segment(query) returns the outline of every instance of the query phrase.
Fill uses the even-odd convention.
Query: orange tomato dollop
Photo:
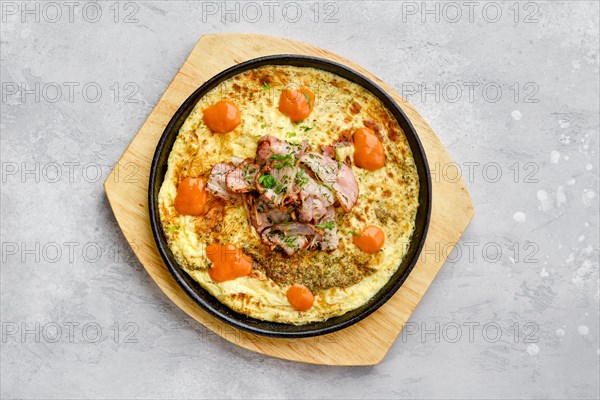
[[[174,206],[177,212],[182,215],[189,215],[198,216],[202,215],[207,211],[206,206],[208,195],[205,185],[204,179],[200,178],[195,178],[185,177],[180,183],[177,189],[176,197],[174,202]]]
[[[288,116],[292,122],[298,122],[307,118],[313,110],[315,103],[315,95],[311,90],[304,88],[298,90],[292,89],[288,90],[284,90],[281,94],[279,101],[279,110]]]
[[[221,100],[203,111],[203,120],[212,132],[219,133],[226,133],[235,129],[241,123],[241,113],[238,107],[233,102],[226,100]]]
[[[314,296],[310,290],[305,286],[301,284],[294,284],[288,289],[286,294],[289,303],[296,309],[300,311],[305,311],[311,308],[314,302]]]
[[[381,168],[385,165],[385,157],[383,145],[379,139],[371,129],[367,128],[360,128],[353,134],[354,149],[354,162],[356,166],[370,171],[374,171]]]
[[[385,241],[385,235],[382,229],[376,226],[368,226],[361,231],[359,235],[353,236],[353,243],[358,247],[364,252],[369,253],[375,253],[379,251],[383,246]]]
[[[212,280],[216,282],[222,282],[231,280],[251,274],[253,261],[251,257],[242,252],[242,250],[232,243],[228,243],[224,245],[220,244],[212,244],[207,246],[206,251],[207,257],[212,261],[212,265],[209,270],[209,274]]]

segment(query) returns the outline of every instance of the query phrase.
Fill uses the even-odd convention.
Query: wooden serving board
[[[433,200],[429,233],[419,261],[406,281],[394,296],[376,312],[357,324],[337,332],[318,337],[299,339],[276,339],[250,334],[233,328],[210,315],[188,297],[173,279],[158,253],[150,227],[147,194],[150,165],[158,141],[171,117],[191,93],[207,80],[221,71],[238,63],[261,56],[276,54],[305,54],[333,60],[360,72],[376,82],[398,102],[416,129],[424,147],[430,165],[444,166],[452,160],[433,131],[412,106],[390,87],[363,68],[329,51],[310,45],[282,38],[247,34],[220,34],[202,36],[191,53],[133,140],[104,184],[107,196],[121,229],[142,264],[164,293],[184,311],[206,327],[227,340],[250,350],[279,358],[310,363],[332,365],[374,365],[382,360],[437,274],[452,248],[447,245],[458,241],[473,215],[473,210],[469,195],[463,182],[449,182],[443,179],[432,179]],[[135,174],[126,174],[124,170],[130,171],[137,169]]]

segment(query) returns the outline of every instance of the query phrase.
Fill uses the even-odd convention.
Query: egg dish
[[[205,289],[232,310],[256,319],[297,325],[326,320],[362,306],[382,288],[401,264],[412,238],[418,205],[419,177],[408,142],[398,123],[377,97],[359,85],[332,73],[314,68],[290,66],[264,66],[227,79],[200,99],[182,126],[169,155],[167,170],[158,197],[160,219],[167,242],[178,264]]]

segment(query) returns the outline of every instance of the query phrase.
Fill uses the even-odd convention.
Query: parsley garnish
[[[253,173],[256,172],[256,168],[255,167],[251,168],[248,172],[248,169],[249,165],[246,165],[245,164],[243,174],[244,172],[244,179],[247,181],[251,180],[253,177]]]
[[[284,156],[274,154],[269,158],[272,160],[281,161],[283,162],[273,165],[273,167],[277,169],[281,169],[287,166],[292,166],[292,155],[288,154]]]
[[[300,126],[299,128],[305,132],[307,132],[312,129],[312,127],[304,126]]]
[[[276,182],[275,178],[269,174],[263,174],[265,175],[261,175],[258,179],[258,181],[264,188],[269,189],[275,186]]]
[[[321,223],[316,225],[316,227],[324,229],[333,229],[335,226],[335,222],[331,220],[323,223]]]
[[[296,133],[294,132],[288,132],[286,133],[288,137],[295,137],[296,135]]]
[[[289,237],[285,237],[283,240],[285,244],[289,247],[293,248],[297,248],[298,246],[297,242],[296,244],[297,237],[293,236]]]
[[[309,179],[304,170],[301,169],[300,168],[296,174],[296,181],[300,183],[301,187],[302,186],[308,183]]]
[[[311,98],[309,94],[305,93],[303,93],[304,96],[309,106],[310,108],[311,106]]]
[[[180,227],[178,226],[168,226],[167,229],[169,232],[172,232],[180,229]]]
[[[269,85],[265,80],[262,84],[262,89],[266,90],[270,89],[270,86]]]

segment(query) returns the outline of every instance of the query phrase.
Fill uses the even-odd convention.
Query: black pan
[[[308,337],[330,333],[347,327],[354,324],[368,316],[389,300],[410,274],[417,260],[424,243],[429,224],[431,204],[431,184],[429,170],[424,151],[414,128],[404,113],[394,100],[372,81],[364,76],[343,65],[323,59],[298,55],[272,55],[247,61],[227,69],[210,79],[199,88],[184,102],[171,119],[158,143],[152,163],[148,190],[150,219],[153,233],[159,252],[172,275],[185,292],[206,311],[221,320],[237,328],[251,333],[273,337],[292,338]],[[167,167],[168,157],[180,128],[196,104],[204,95],[223,81],[243,72],[266,65],[288,65],[315,68],[331,72],[360,85],[379,98],[397,120],[406,136],[414,157],[420,181],[419,203],[414,234],[406,256],[397,270],[383,288],[364,305],[343,315],[323,321],[299,326],[258,320],[235,312],[221,303],[198,284],[177,264],[169,248],[161,226],[158,204],[158,195]]]

